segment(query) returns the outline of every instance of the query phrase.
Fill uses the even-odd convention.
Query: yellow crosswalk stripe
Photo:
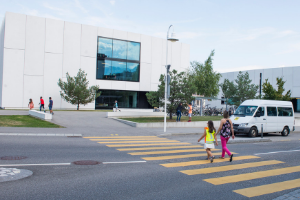
[[[272,194],[270,193],[278,192],[286,190],[300,187],[300,179],[295,179],[293,180],[292,180],[281,182],[265,185],[247,188],[237,190],[233,190],[233,192],[237,193],[250,198],[251,197],[259,196],[267,194]]]
[[[192,146],[179,146],[163,147],[154,147],[138,148],[126,148],[118,149],[116,150],[123,151],[129,151],[144,150],[154,150],[169,149],[179,149],[192,148],[196,148],[203,147],[199,145],[195,146],[191,145]]]
[[[207,151],[205,149],[201,149],[197,148],[199,149],[194,149],[180,150],[164,151],[159,151],[143,152],[137,152],[129,153],[127,154],[134,155],[148,155],[163,154],[181,153],[188,152],[201,152],[205,151],[203,152]],[[212,151],[218,151],[221,149],[212,149]]]
[[[89,140],[96,141],[145,141],[150,140],[161,141],[165,141],[169,139],[166,138],[137,138],[139,139],[133,138],[129,138],[131,139],[125,138],[126,139],[120,138],[113,138],[109,139],[91,139]]]
[[[190,143],[158,143],[154,144],[129,144],[125,145],[127,144],[121,145],[107,145],[105,146],[112,147],[125,147],[140,146],[156,146],[157,144],[157,146],[161,145],[159,146],[174,145],[190,145]]]
[[[206,164],[210,164],[210,161],[208,160],[198,160],[196,161],[181,162],[175,163],[159,164],[165,167],[182,167],[196,165]],[[259,158],[261,157],[253,156],[238,156],[233,158],[233,162],[239,160],[252,159]],[[214,159],[214,163],[227,162],[230,160],[228,159]],[[235,152],[234,154],[236,154]]]
[[[265,166],[267,165],[280,164],[285,162],[274,160],[270,160],[268,161],[264,161],[248,163],[241,164],[231,165],[216,167],[204,168],[200,169],[184,170],[180,171],[180,172],[188,175],[207,174],[211,173],[228,171],[232,170],[249,168],[254,167]]]
[[[204,154],[190,154],[180,155],[166,156],[150,157],[142,157],[142,159],[147,160],[163,160],[174,159],[185,158],[198,157],[203,156],[207,156],[207,153],[202,153]],[[213,155],[221,155],[221,152],[217,152],[219,153],[213,153]],[[206,161],[208,160],[203,160]]]
[[[291,173],[298,172],[300,171],[300,166],[296,166],[294,167],[290,167],[277,169],[264,171],[255,172],[242,174],[230,176],[227,176],[218,178],[204,179],[204,181],[208,182],[215,185],[219,185],[228,183],[232,183],[250,180],[274,176]]]
[[[112,138],[110,139],[115,138],[113,139],[118,138],[160,138],[156,136],[106,136],[100,137],[96,136],[92,137],[94,136],[90,136],[88,137],[82,137],[85,138],[89,139],[92,138],[103,138],[101,139],[107,138],[109,139]]]
[[[170,143],[179,142],[181,141],[173,140],[170,140],[166,141],[126,141],[116,142],[118,141],[112,142],[97,142],[101,144],[106,143],[118,143],[116,144],[124,143],[122,144],[129,143],[127,144],[132,143]],[[92,141],[99,141],[96,139],[89,139]]]

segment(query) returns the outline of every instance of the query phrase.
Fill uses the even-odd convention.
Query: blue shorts
[[[49,106],[49,110],[52,110],[52,106]]]

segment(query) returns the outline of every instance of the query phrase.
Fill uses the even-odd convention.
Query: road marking
[[[92,137],[94,136],[90,136],[88,137],[82,137],[85,138],[89,139],[92,138],[101,138],[105,139],[105,138],[109,139],[122,138],[160,138],[156,136],[109,136],[105,137],[107,136],[100,137],[96,136]]]
[[[47,163],[45,164],[12,164],[0,165],[0,167],[13,166],[44,166],[59,165],[69,165],[72,163]]]
[[[280,153],[293,152],[300,151],[300,150],[292,150],[288,151],[278,151],[274,152],[260,153],[259,153],[253,155],[258,155],[271,154]]]
[[[101,162],[104,164],[122,164],[125,163],[123,164],[128,163],[145,163],[148,161],[125,161],[123,162]]]
[[[164,143],[162,142],[169,143],[179,142],[181,141],[173,140],[170,140],[166,141],[131,141],[115,142],[97,142],[101,144],[107,143],[111,143],[122,144],[122,143],[124,144],[128,143],[126,144],[131,143]],[[89,139],[93,141],[99,141],[96,139]]]
[[[132,141],[144,141],[151,140],[160,141],[158,140],[165,141],[169,139],[165,138],[142,138],[138,139],[134,138],[129,138],[131,139],[126,138],[122,139],[124,138],[113,138],[109,139],[91,139],[89,140],[96,141],[129,141],[127,140]]]
[[[254,167],[265,166],[267,165],[280,164],[285,162],[275,160],[271,160],[269,161],[265,161],[248,163],[232,165],[216,167],[213,167],[200,169],[184,170],[179,172],[189,175],[207,174],[211,173],[228,171],[232,170],[249,168]]]
[[[207,153],[202,153],[204,154],[190,154],[180,155],[166,156],[150,157],[142,157],[142,159],[147,160],[163,160],[174,159],[185,158],[198,157],[203,156],[207,156]],[[223,153],[219,152],[218,153],[214,153],[214,155],[220,155]],[[205,161],[207,161],[206,159]]]
[[[219,185],[223,184],[232,183],[250,180],[268,177],[291,173],[298,172],[300,171],[300,166],[293,166],[295,167],[291,167],[276,169],[272,170],[262,171],[255,172],[242,174],[230,176],[220,177],[218,178],[204,179],[204,181],[208,182],[214,185]]]
[[[198,161],[181,162],[175,163],[159,164],[165,167],[182,167],[196,165],[207,164],[211,164],[209,160],[196,160]],[[241,160],[250,159],[260,158],[261,157],[253,156],[239,156],[237,157],[233,157],[233,162],[237,160]],[[228,159],[214,159],[214,161],[213,163],[227,162],[230,160]],[[236,154],[235,152],[234,154]]]
[[[205,149],[201,149],[197,148],[199,149],[194,149],[180,150],[164,151],[159,151],[143,152],[137,152],[129,153],[127,154],[134,155],[147,155],[162,154],[169,154],[176,153],[191,152],[201,152],[206,151]],[[220,149],[212,149],[212,151],[218,151],[222,149]]]
[[[126,148],[118,149],[116,150],[123,151],[128,151],[143,150],[151,150],[166,149],[176,149],[191,148],[198,148],[203,146],[198,145],[196,146],[179,146],[163,147],[154,147],[138,148]]]
[[[247,197],[253,197],[263,195],[286,190],[295,188],[300,187],[300,179],[296,179],[294,180],[293,180],[281,182],[265,185],[253,187],[242,189],[237,190],[233,190],[233,192],[240,194]]]
[[[190,143],[158,143],[154,144],[135,144],[119,145],[107,145],[105,146],[112,147],[124,147],[139,146],[154,146],[158,145],[156,146],[161,145],[161,146],[170,145],[190,145]]]

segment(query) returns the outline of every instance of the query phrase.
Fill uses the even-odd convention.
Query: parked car
[[[261,131],[261,127],[263,124],[263,133],[274,133],[279,132],[283,136],[288,136],[291,130],[294,131],[295,127],[294,112],[292,102],[287,101],[265,100],[261,100],[256,99],[252,100],[246,100],[239,106],[235,112],[230,118],[233,124],[234,132],[236,134],[242,133],[246,134],[250,137],[256,137]]]

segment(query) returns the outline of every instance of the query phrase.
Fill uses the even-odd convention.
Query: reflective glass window
[[[126,62],[114,61],[112,61],[112,74],[115,80],[124,80],[124,75],[126,71]]]
[[[277,108],[275,107],[267,107],[267,116],[277,116]]]
[[[265,114],[265,108],[263,107],[259,107],[258,111],[256,112],[260,112],[260,116],[264,116]]]
[[[112,71],[111,73],[111,61],[102,59],[98,59],[97,64],[97,77],[95,78],[100,79],[110,79]]]
[[[112,56],[112,41],[114,40],[105,38],[98,37],[98,57],[103,58],[111,58]]]
[[[127,59],[127,42],[125,41],[117,40],[113,40],[113,58],[122,59]]]
[[[242,115],[249,116],[253,116],[253,115],[257,108],[257,106],[239,106],[235,113],[233,114],[236,115]]]
[[[293,114],[293,109],[292,108],[282,107],[278,107],[278,116],[291,116],[292,118]]]
[[[128,47],[127,60],[134,60],[139,61],[140,59],[140,43],[132,42],[128,42]]]
[[[126,78],[127,81],[139,81],[139,64],[137,63],[133,63],[127,62]]]

